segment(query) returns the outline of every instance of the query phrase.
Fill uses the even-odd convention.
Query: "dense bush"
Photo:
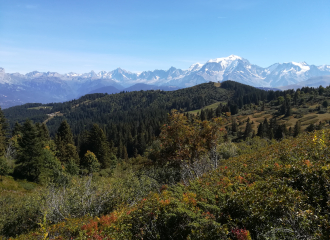
[[[33,230],[43,224],[47,225],[57,223],[68,219],[81,217],[85,219],[103,215],[111,212],[116,207],[122,205],[133,205],[154,190],[160,187],[156,181],[146,176],[137,176],[133,171],[131,166],[125,166],[125,173],[121,165],[115,171],[113,178],[105,178],[100,176],[73,177],[68,185],[62,185],[59,187],[50,183],[47,187],[40,187],[28,192],[21,191],[16,193],[6,190],[0,191],[0,236],[15,236]],[[31,186],[35,187],[36,184],[23,181],[17,185],[24,188]]]
[[[290,139],[262,148],[257,151],[226,160],[222,160],[221,165],[218,169],[198,179],[192,181],[187,185],[179,184],[168,187],[164,185],[159,193],[151,193],[146,197],[132,205],[119,207],[109,215],[88,220],[84,219],[73,219],[64,224],[57,224],[20,237],[19,239],[33,239],[46,233],[53,238],[65,239],[69,236],[75,239],[243,239],[329,239],[330,229],[329,219],[330,163],[329,156],[330,152],[329,143],[330,131],[318,131],[309,135],[304,134],[295,139]]]

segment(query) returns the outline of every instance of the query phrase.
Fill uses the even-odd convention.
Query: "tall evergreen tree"
[[[3,113],[0,107],[0,157],[4,155],[7,143],[7,135],[8,125]]]
[[[276,140],[279,140],[283,138],[284,137],[283,128],[281,126],[277,126],[275,130],[274,137]]]
[[[297,121],[294,127],[293,137],[294,135],[294,137],[298,136],[301,132],[301,122],[299,121]]]
[[[207,120],[206,119],[206,115],[204,110],[202,108],[200,117],[201,121]]]
[[[22,128],[22,137],[19,138],[19,148],[18,155],[17,164],[19,164],[15,169],[15,175],[18,175],[18,177],[25,178],[32,181],[38,181],[39,175],[41,174],[41,170],[43,162],[42,157],[43,153],[42,152],[43,149],[42,142],[38,136],[38,131],[34,124],[28,119],[24,124]]]
[[[285,115],[287,117],[291,116],[292,114],[292,110],[290,104],[287,106],[287,109]]]
[[[238,128],[237,124],[236,119],[232,118],[232,132],[237,132]]]
[[[44,123],[40,124],[41,123],[36,123],[36,127],[38,131],[38,135],[41,141],[42,141],[46,143],[50,141],[50,139],[49,132],[47,127]]]
[[[248,119],[245,130],[244,135],[245,140],[246,138],[251,137],[252,133],[252,126],[249,120],[250,119]]]
[[[64,119],[61,124],[59,128],[55,137],[55,142],[57,151],[56,155],[61,162],[65,164],[69,164],[68,163],[73,161],[75,164],[79,164],[79,158],[76,147],[74,144],[73,137],[69,124]]]
[[[313,132],[315,130],[315,126],[312,122],[306,129],[306,131],[311,132]]]
[[[258,135],[260,138],[264,138],[265,136],[264,131],[264,127],[262,123],[260,123],[258,127],[257,137]]]
[[[12,132],[12,136],[21,135],[22,127],[18,122],[15,122],[14,128]]]
[[[95,123],[89,133],[88,142],[88,146],[89,150],[95,154],[97,158],[101,165],[101,168],[107,168],[114,167],[116,163],[116,159],[114,154],[110,151],[110,145],[108,141],[107,140],[106,136],[101,128],[96,124]]]

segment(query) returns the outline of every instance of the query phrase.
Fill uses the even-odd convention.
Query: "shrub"
[[[228,159],[228,158],[237,156],[238,152],[238,149],[235,143],[230,142],[226,142],[217,146],[217,151],[220,156],[224,159]]]

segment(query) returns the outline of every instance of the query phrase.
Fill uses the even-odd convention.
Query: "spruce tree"
[[[327,108],[329,104],[328,105],[328,101],[325,100],[322,104],[323,107],[326,108]]]
[[[279,112],[280,114],[281,115],[286,114],[287,110],[287,103],[288,102],[284,101],[281,107]]]
[[[25,178],[32,181],[38,181],[38,178],[41,173],[42,164],[43,164],[42,158],[43,152],[42,154],[43,149],[42,142],[38,136],[38,131],[34,124],[28,119],[24,124],[22,128],[22,137],[18,139],[19,147],[17,162],[18,166],[15,169],[15,175],[21,178]]]
[[[301,133],[301,122],[299,121],[297,121],[294,127],[294,129],[293,136],[296,137]]]
[[[106,137],[102,129],[96,124],[95,123],[89,133],[88,140],[88,150],[89,150],[95,154],[97,158],[101,165],[101,168],[107,168],[114,167],[116,163],[116,159],[113,153],[110,152],[110,145],[106,138]]]
[[[306,131],[311,132],[313,132],[315,130],[315,126],[312,122],[306,129]]]
[[[38,131],[38,136],[42,142],[47,143],[50,141],[49,132],[47,127],[44,123],[40,124],[41,123],[36,123],[36,127]]]
[[[18,122],[15,122],[14,128],[12,132],[12,136],[16,136],[21,135],[22,127]]]
[[[7,143],[7,131],[8,127],[7,122],[1,109],[0,107],[0,157],[4,155]]]
[[[233,118],[232,121],[232,132],[237,132],[238,128],[237,124],[236,119]]]
[[[61,124],[59,128],[55,137],[55,141],[57,152],[57,154],[56,154],[58,158],[62,163],[67,164],[72,161],[77,164],[79,164],[79,158],[76,147],[74,144],[73,137],[70,126],[69,125],[65,119]]]
[[[282,126],[277,126],[277,127],[274,134],[274,138],[277,140],[278,140],[282,139],[284,135],[283,130],[281,127]]]
[[[292,110],[290,105],[287,106],[287,112],[286,110],[285,116],[288,117],[292,115]]]
[[[260,138],[264,138],[265,137],[264,132],[264,128],[262,123],[260,123],[258,127],[257,137],[258,135]]]
[[[265,111],[265,99],[262,104],[261,111]]]
[[[206,115],[204,110],[201,110],[201,114],[200,117],[201,121],[207,120],[206,119]]]
[[[0,157],[4,155],[5,154],[6,146],[6,137],[3,132],[2,130],[1,132],[2,125],[0,122]]]
[[[250,119],[248,119],[245,130],[244,135],[245,140],[246,138],[251,137],[252,130],[252,126],[249,120]]]
[[[269,124],[267,118],[265,118],[263,124],[264,130],[266,130],[266,132],[267,132],[269,128]]]

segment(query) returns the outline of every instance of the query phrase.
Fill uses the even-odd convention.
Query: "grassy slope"
[[[270,119],[276,116],[279,124],[285,124],[287,128],[294,127],[297,121],[301,121],[302,130],[304,130],[311,124],[317,124],[320,122],[328,124],[330,120],[330,112],[320,113],[315,109],[323,103],[321,102],[329,98],[323,97],[316,102],[308,103],[302,106],[296,107],[292,109],[293,115],[289,117],[285,117],[284,115],[277,116],[278,106],[270,106],[270,104],[266,104],[265,110],[261,112],[260,107],[255,106],[255,110],[242,110],[237,114],[232,116],[242,123],[239,128],[243,133],[246,126],[246,121],[249,117],[251,121],[255,122],[252,126],[253,130],[257,133],[259,123],[263,122],[265,118]],[[224,106],[227,102],[225,101],[220,101],[206,106],[201,109],[197,109],[192,111],[187,112],[191,114],[195,114],[200,113],[202,109],[211,109],[215,110],[221,102]],[[231,127],[231,118],[228,118],[227,126]],[[306,99],[310,96],[308,95],[304,98]]]
[[[223,161],[219,168],[200,179],[194,180],[188,187],[180,184],[168,188],[164,186],[159,193],[153,193],[132,207],[124,206],[110,214],[93,220],[83,219],[71,219],[64,223],[55,225],[31,234],[22,236],[17,239],[35,239],[39,236],[57,236],[56,240],[70,237],[81,239],[149,239],[182,239],[235,239],[235,229],[247,229],[253,238],[265,239],[273,234],[278,239],[294,239],[300,236],[306,236],[310,239],[329,239],[330,233],[330,226],[328,217],[330,205],[329,199],[330,183],[330,163],[329,158],[330,150],[329,143],[330,131],[323,132],[319,131],[315,134],[304,134],[297,138],[284,140],[269,147],[260,149],[250,154],[245,154],[238,157]]]

